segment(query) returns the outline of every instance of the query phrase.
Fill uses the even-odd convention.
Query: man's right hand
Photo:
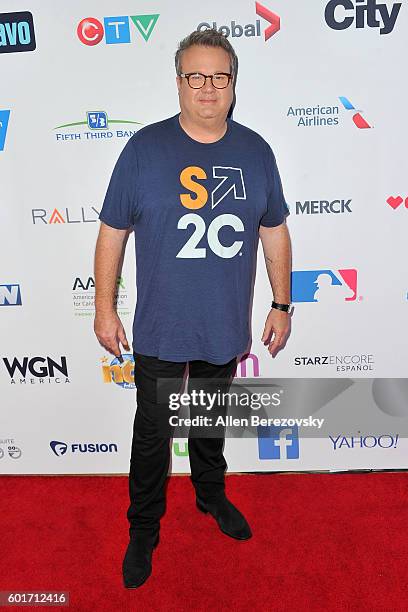
[[[99,342],[104,348],[117,357],[121,355],[121,350],[120,345],[122,345],[126,351],[130,351],[130,349],[123,326],[116,312],[113,312],[108,314],[103,314],[97,313],[94,322],[94,332]]]

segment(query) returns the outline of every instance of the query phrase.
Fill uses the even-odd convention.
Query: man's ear
[[[182,79],[177,74],[176,79],[176,83],[178,91],[180,92],[181,85],[181,81]]]

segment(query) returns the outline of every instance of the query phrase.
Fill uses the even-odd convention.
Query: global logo
[[[131,33],[129,16],[116,16],[114,17],[103,17],[103,23],[94,17],[88,17],[80,21],[77,27],[77,34],[80,41],[87,46],[94,46],[100,43],[105,35],[105,44],[122,44],[131,43]],[[130,19],[144,40],[148,41],[159,17],[159,14],[131,15]]]
[[[10,112],[10,110],[0,110],[0,151],[4,150],[7,132],[9,120]]]
[[[379,3],[375,0],[338,0],[330,0],[326,6],[324,15],[326,23],[331,29],[338,30],[343,30],[348,28],[354,24],[355,28],[360,29],[367,27],[372,28],[379,28],[380,35],[391,33],[394,28],[402,3],[394,3],[389,9],[386,3]]]
[[[299,459],[299,440],[298,425],[289,427],[269,426],[258,426],[258,445],[259,459],[263,460]]]
[[[0,53],[10,53],[34,51],[36,46],[33,18],[31,12],[26,11],[22,12],[0,13]]]
[[[89,140],[108,140],[114,138],[129,138],[137,132],[133,129],[111,129],[111,126],[116,124],[131,125],[142,125],[139,121],[120,119],[109,119],[106,111],[98,110],[96,111],[86,111],[86,120],[78,121],[62,124],[52,129],[57,130],[68,130],[66,131],[57,131],[55,135],[57,141],[64,142],[66,141]],[[89,128],[81,131],[68,129],[80,126]]]
[[[67,443],[55,440],[50,442],[50,446],[52,451],[56,456],[60,457],[66,454],[68,450],[72,453],[107,453],[118,452],[118,448],[116,443],[73,443],[69,445]]]
[[[19,284],[6,284],[4,285],[0,285],[0,306],[13,306],[22,305],[21,292]]]
[[[292,272],[292,302],[313,302],[334,303],[355,301],[357,296],[357,269],[320,269],[318,270],[312,270],[296,271]]]
[[[223,25],[219,26],[215,21],[211,22],[202,22],[198,24],[196,29],[200,31],[211,28],[216,29],[226,37],[230,36],[234,38],[243,37],[261,37],[261,23],[258,18],[255,23],[239,24],[232,20],[229,25]],[[280,18],[278,15],[262,5],[258,2],[255,2],[255,8],[256,14],[269,23],[269,24],[264,31],[264,40],[267,41],[280,30]]]
[[[134,389],[135,385],[134,378],[135,374],[134,369],[134,363],[135,363],[133,354],[123,354],[119,357],[114,357],[110,363],[106,357],[102,358],[102,368],[103,382],[108,384],[113,383],[124,389]]]
[[[408,197],[402,197],[400,195],[396,196],[389,196],[386,201],[389,206],[394,210],[401,206],[401,205],[404,201],[404,205],[408,210]]]

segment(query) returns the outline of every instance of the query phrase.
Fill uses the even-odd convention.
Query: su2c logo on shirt
[[[192,179],[204,180],[208,178],[204,169],[198,166],[188,166],[180,172],[180,181],[182,186],[195,194],[194,198],[190,193],[180,193],[181,205],[190,210],[198,210],[204,207],[211,195],[211,208],[213,209],[230,193],[235,200],[247,200],[242,168],[216,166],[212,167],[213,178],[221,180],[210,195],[204,185]],[[222,214],[214,217],[207,228],[204,220],[198,213],[187,213],[179,219],[177,227],[184,230],[192,223],[196,229],[175,257],[182,258],[204,258],[208,255],[206,247],[197,247],[206,232],[208,246],[215,255],[224,258],[232,258],[239,253],[243,244],[243,240],[236,240],[230,245],[223,245],[219,238],[219,233],[222,227],[229,226],[236,232],[244,232],[245,228],[241,219],[233,214]]]

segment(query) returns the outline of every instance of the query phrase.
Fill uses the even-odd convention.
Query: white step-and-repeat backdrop
[[[122,366],[100,347],[93,333],[94,295],[93,254],[99,224],[98,215],[114,163],[129,137],[143,126],[175,114],[178,110],[173,57],[179,40],[193,30],[214,26],[228,35],[240,59],[235,119],[262,134],[275,151],[291,213],[288,221],[293,243],[293,301],[295,305],[291,336],[284,351],[272,360],[260,339],[272,297],[260,247],[255,291],[252,353],[238,367],[237,378],[316,379],[302,382],[304,392],[313,388],[319,398],[319,378],[332,379],[333,391],[301,413],[330,417],[344,415],[326,435],[305,436],[295,423],[264,429],[263,438],[249,432],[247,438],[226,440],[226,454],[230,471],[329,470],[408,467],[407,342],[408,277],[406,272],[408,215],[406,85],[404,66],[408,28],[408,3],[371,0],[264,0],[186,1],[99,1],[2,0],[0,19],[0,192],[1,196],[0,289],[1,354],[0,473],[125,473],[128,469],[135,397],[131,359]],[[130,338],[135,301],[134,258],[130,240],[118,288],[118,310]],[[173,440],[173,472],[189,470],[185,439]]]

